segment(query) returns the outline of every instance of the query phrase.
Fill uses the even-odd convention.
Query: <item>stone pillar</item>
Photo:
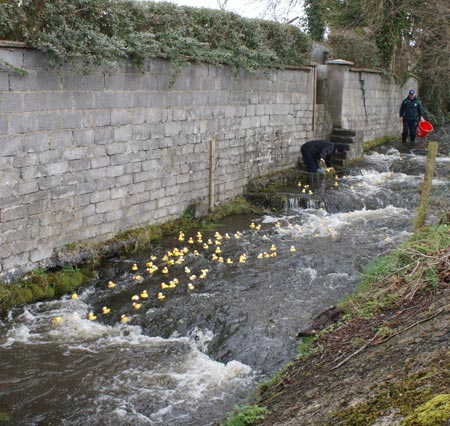
[[[338,60],[327,61],[328,74],[327,85],[328,92],[327,101],[327,105],[332,121],[334,127],[342,127],[342,103],[344,94],[346,77],[350,69],[350,67],[354,65],[353,62],[337,59]]]

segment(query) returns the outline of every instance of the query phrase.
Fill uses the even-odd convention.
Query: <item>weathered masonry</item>
[[[72,243],[105,240],[126,229],[159,223],[182,215],[188,206],[197,205],[200,210],[228,201],[241,193],[249,179],[294,166],[297,162],[301,145],[312,138],[326,138],[330,136],[333,118],[328,112],[330,108],[316,84],[321,75],[314,66],[252,75],[242,71],[236,75],[227,67],[220,68],[203,64],[191,64],[177,77],[174,87],[169,87],[171,62],[161,59],[151,60],[142,71],[125,64],[110,74],[95,69],[90,75],[80,75],[67,68],[56,70],[49,68],[46,56],[34,50],[22,48],[0,47],[0,60],[27,71],[24,77],[9,68],[0,70],[0,282],[37,266],[50,266],[57,251]],[[381,131],[371,124],[374,134],[381,137],[394,127],[385,125],[386,120],[397,123],[397,115],[378,110]],[[401,98],[401,90],[390,83],[393,105],[397,106]],[[356,114],[348,124],[355,128],[361,119]],[[385,93],[380,93],[378,102],[383,103]],[[347,71],[339,76],[346,79]]]

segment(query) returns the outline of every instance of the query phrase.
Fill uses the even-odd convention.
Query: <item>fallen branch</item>
[[[408,326],[392,334],[383,340],[375,344],[378,345],[386,342],[396,336],[414,327],[419,324],[426,322],[436,317],[442,313],[447,310],[446,308],[450,307],[450,305],[446,305],[437,312],[434,314],[428,317],[421,320],[419,320]]]
[[[338,364],[332,368],[330,369],[333,370],[334,370],[340,367],[353,357],[357,355],[357,354],[361,352],[369,346],[378,336],[380,332],[380,329],[373,337],[372,339],[359,349],[355,352],[351,354]]]

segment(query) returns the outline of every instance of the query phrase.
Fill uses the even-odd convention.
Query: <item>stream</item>
[[[3,425],[128,425],[200,426],[216,424],[237,404],[242,404],[261,381],[266,380],[296,355],[300,340],[296,336],[312,317],[354,291],[366,263],[400,245],[412,232],[411,224],[421,191],[425,158],[423,151],[397,146],[386,146],[367,154],[363,162],[340,174],[338,181],[330,176],[305,190],[304,182],[297,188],[288,190],[287,210],[260,217],[228,217],[213,230],[168,237],[144,252],[107,260],[98,267],[95,279],[81,289],[75,299],[68,295],[59,299],[32,304],[12,311],[0,324],[0,413],[8,413],[12,418]],[[432,195],[441,201],[449,198],[450,159],[446,155],[438,157]],[[436,207],[427,220],[435,224],[440,213]]]

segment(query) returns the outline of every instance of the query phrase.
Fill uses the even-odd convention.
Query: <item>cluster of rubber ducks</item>
[[[234,239],[238,240],[242,237],[243,233],[239,231],[222,235],[217,231],[212,238],[205,238],[199,230],[194,236],[187,237],[181,230],[178,235],[178,241],[192,246],[196,243],[197,247],[185,246],[181,248],[176,247],[167,251],[159,260],[157,256],[151,255],[145,265],[147,275],[154,275],[158,272],[164,277],[169,277],[173,266],[184,264],[187,255],[202,256],[201,252],[210,251],[210,260],[215,263],[231,265],[237,263],[245,264],[249,258],[246,253],[241,253],[235,261],[229,257],[223,257],[222,246],[223,241]],[[195,274],[188,265],[183,270],[187,280],[186,289],[191,292],[196,289],[196,283],[206,279],[210,269],[204,268]],[[159,284],[160,290],[155,296],[157,300],[164,301],[168,292],[178,287],[181,281],[177,278],[165,280]],[[131,296],[131,306],[133,310],[141,309],[143,302],[151,298],[148,290],[144,290]],[[103,306],[98,313],[88,312],[86,318],[91,321],[96,321],[100,315],[105,316],[111,314],[111,308]],[[272,243],[268,250],[257,254],[257,259],[273,258],[277,256],[277,247]],[[133,263],[130,268],[133,275],[132,279],[138,282],[143,281],[143,277],[139,273],[140,268],[137,263]],[[249,227],[252,231],[261,231],[261,224],[250,223]],[[126,324],[130,321],[130,317],[124,314],[120,318],[120,323]],[[109,281],[106,286],[109,289],[114,289],[117,285],[113,281]],[[53,317],[53,323],[58,324],[62,321],[61,317]],[[70,297],[74,300],[79,298],[78,293],[73,293]],[[269,236],[265,233],[261,239],[269,241]],[[290,246],[290,252],[296,252],[295,246]],[[274,225],[278,228],[282,225],[278,222]]]

